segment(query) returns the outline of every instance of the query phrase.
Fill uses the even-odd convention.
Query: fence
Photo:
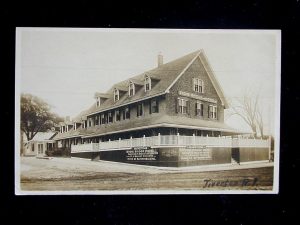
[[[270,147],[270,139],[265,139],[235,138],[222,136],[218,137],[200,136],[191,136],[169,135],[159,135],[157,136],[145,137],[139,138],[121,139],[117,140],[104,142],[73,145],[71,147],[71,152],[89,152],[96,151],[113,150],[126,149],[136,147],[142,147],[146,146],[151,147],[165,147],[198,146],[225,147],[235,148],[240,147],[249,147],[266,148]]]

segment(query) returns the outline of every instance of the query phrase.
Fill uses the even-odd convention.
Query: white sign
[[[188,97],[204,101],[213,103],[217,104],[217,100],[215,99],[204,97],[191,93],[180,91],[179,90],[179,95],[186,97]]]

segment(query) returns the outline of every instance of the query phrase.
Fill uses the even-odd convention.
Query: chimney
[[[66,116],[65,121],[66,122],[70,122],[70,116]]]
[[[158,67],[162,65],[163,65],[163,54],[162,56],[161,52],[159,52],[158,56],[157,60],[158,58]]]

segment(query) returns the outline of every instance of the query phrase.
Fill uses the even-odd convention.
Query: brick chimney
[[[163,54],[162,56],[161,52],[159,52],[157,60],[158,60],[158,67],[162,65],[163,65]]]

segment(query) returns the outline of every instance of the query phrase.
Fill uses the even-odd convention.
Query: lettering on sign
[[[204,145],[203,147],[193,148],[180,148],[179,151],[179,160],[182,161],[189,161],[206,160],[212,160],[212,149],[210,148],[206,148]]]
[[[217,100],[215,99],[204,97],[200,96],[196,94],[182,91],[179,91],[178,94],[182,96],[187,97],[193,98],[195,99],[204,101],[213,103],[217,104]]]
[[[156,161],[158,157],[158,151],[157,149],[153,149],[145,147],[146,148],[141,147],[143,148],[135,148],[126,151],[126,160],[129,161]]]

